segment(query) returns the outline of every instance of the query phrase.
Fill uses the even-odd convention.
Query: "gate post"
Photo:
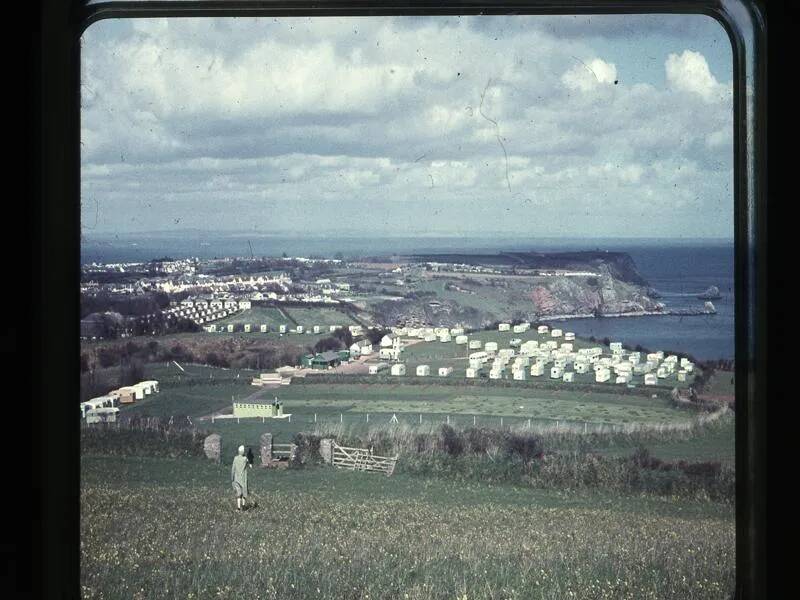
[[[211,434],[205,438],[203,448],[207,458],[219,464],[221,456],[221,436],[218,434]]]
[[[325,464],[332,464],[333,454],[333,439],[326,438],[320,440],[320,454],[322,459]]]
[[[272,461],[272,433],[265,433],[260,436],[260,447],[261,465],[265,466],[269,465]]]

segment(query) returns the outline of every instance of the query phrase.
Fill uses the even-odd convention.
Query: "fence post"
[[[260,444],[261,464],[265,466],[272,462],[272,433],[265,433],[260,436]]]

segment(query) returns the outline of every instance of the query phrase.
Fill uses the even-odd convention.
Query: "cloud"
[[[600,86],[607,85],[614,85],[617,80],[617,73],[616,66],[612,63],[608,63],[599,58],[595,58],[588,61],[583,61],[576,58],[577,64],[569,70],[562,76],[561,81],[568,87],[572,89],[576,89],[586,92],[593,90]]]
[[[675,230],[722,235],[731,231],[732,107],[728,84],[719,82],[699,52],[661,53],[650,81],[666,77],[666,85],[638,82],[629,67],[578,35],[559,37],[548,30],[546,18],[526,20],[535,27],[507,26],[512,20],[451,17],[439,19],[215,19],[137,20],[128,28],[91,27],[82,43],[82,180],[84,223],[102,230],[157,229],[180,220],[180,226],[308,229],[310,213],[315,227],[335,230],[347,221],[369,229],[396,233],[427,226],[478,233],[489,226],[518,233],[591,235],[615,227],[647,236]],[[680,200],[688,208],[681,213],[663,211]],[[597,217],[618,215],[613,223]],[[622,36],[608,33],[608,44]]]
[[[697,94],[707,102],[716,102],[729,100],[731,93],[730,86],[719,83],[712,74],[704,56],[698,52],[686,50],[679,55],[672,53],[666,58],[665,67],[668,85],[675,90]]]

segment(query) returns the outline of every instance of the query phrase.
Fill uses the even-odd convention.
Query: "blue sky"
[[[335,234],[362,230],[372,235],[515,235],[581,237],[731,238],[733,233],[731,50],[723,29],[708,16],[660,16],[239,19],[100,21],[89,28],[82,39],[82,228],[86,235],[193,229]]]

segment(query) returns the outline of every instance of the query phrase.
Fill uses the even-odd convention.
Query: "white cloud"
[[[316,222],[332,228],[343,219],[391,228],[440,215],[444,227],[481,231],[489,223],[522,232],[600,225],[602,218],[582,224],[556,216],[638,212],[668,228],[684,218],[681,230],[706,224],[718,234],[728,218],[719,217],[720,198],[730,210],[732,108],[727,84],[717,82],[703,56],[691,51],[659,57],[652,67],[660,80],[664,64],[668,86],[637,82],[621,63],[583,41],[554,38],[544,27],[500,33],[474,26],[475,20],[334,19],[140,21],[117,38],[90,27],[83,45],[82,186],[87,199],[85,218],[92,222],[98,205],[100,227],[160,228],[164,223],[212,220],[226,225],[301,226],[312,211]],[[685,201],[686,212],[665,220],[660,208]],[[626,69],[625,80],[615,85],[620,69]]]
[[[616,67],[613,63],[609,63],[599,58],[595,58],[588,61],[582,61],[576,58],[577,64],[563,74],[561,80],[567,87],[585,92],[593,90],[600,86],[607,85],[613,85],[617,79],[617,72]]]
[[[669,55],[665,62],[666,75],[669,86],[677,90],[697,94],[707,102],[724,101],[730,97],[730,87],[718,82],[711,72],[704,56],[698,52],[686,50],[679,55],[674,53]]]

